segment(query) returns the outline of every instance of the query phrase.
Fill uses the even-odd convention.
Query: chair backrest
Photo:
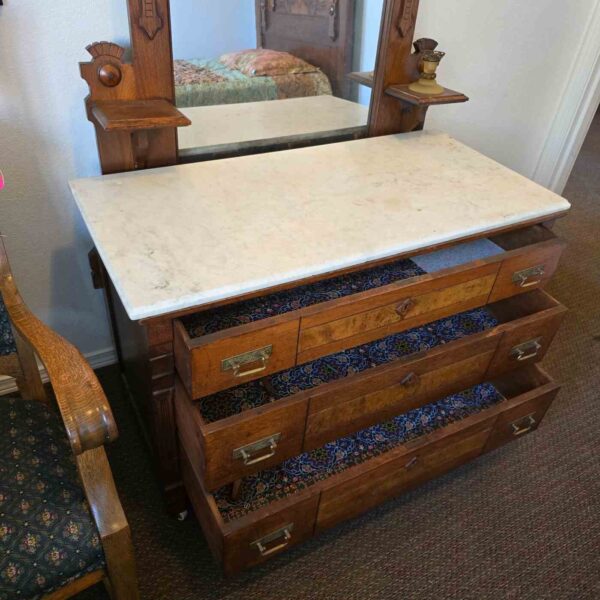
[[[17,386],[21,395],[24,399],[47,401],[35,354],[32,348],[24,342],[13,326],[7,306],[17,309],[23,302],[15,285],[5,246],[3,237],[0,233],[0,376],[7,376],[16,379]]]

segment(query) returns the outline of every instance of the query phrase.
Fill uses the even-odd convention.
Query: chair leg
[[[103,545],[108,576],[105,584],[110,595],[113,600],[139,600],[139,594],[134,553],[129,528],[125,528],[103,539]]]

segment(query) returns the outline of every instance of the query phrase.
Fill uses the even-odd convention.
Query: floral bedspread
[[[217,60],[189,59],[191,60],[174,60],[176,103],[178,107],[189,107],[262,101],[333,94],[331,85],[326,75],[320,71],[308,73],[295,73],[283,75],[252,77],[228,68]]]

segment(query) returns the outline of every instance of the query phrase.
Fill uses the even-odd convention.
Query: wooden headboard
[[[352,70],[352,64],[354,40],[354,16],[355,0],[255,0],[256,6],[257,40],[258,47],[288,52],[318,67],[329,77],[335,95],[346,98],[350,96],[351,84],[347,77]]]

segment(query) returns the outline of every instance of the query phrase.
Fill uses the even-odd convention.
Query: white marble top
[[[257,147],[278,143],[287,143],[335,135],[353,134],[366,127],[368,116],[368,108],[362,105],[329,95],[302,98],[187,108],[179,109],[193,122],[190,126],[178,129],[180,156],[193,156],[218,152],[242,150],[248,147]]]
[[[442,133],[419,132],[257,155],[71,181],[71,188],[98,250],[131,319],[156,316],[350,266],[459,239],[565,211],[571,206],[567,201]]]

